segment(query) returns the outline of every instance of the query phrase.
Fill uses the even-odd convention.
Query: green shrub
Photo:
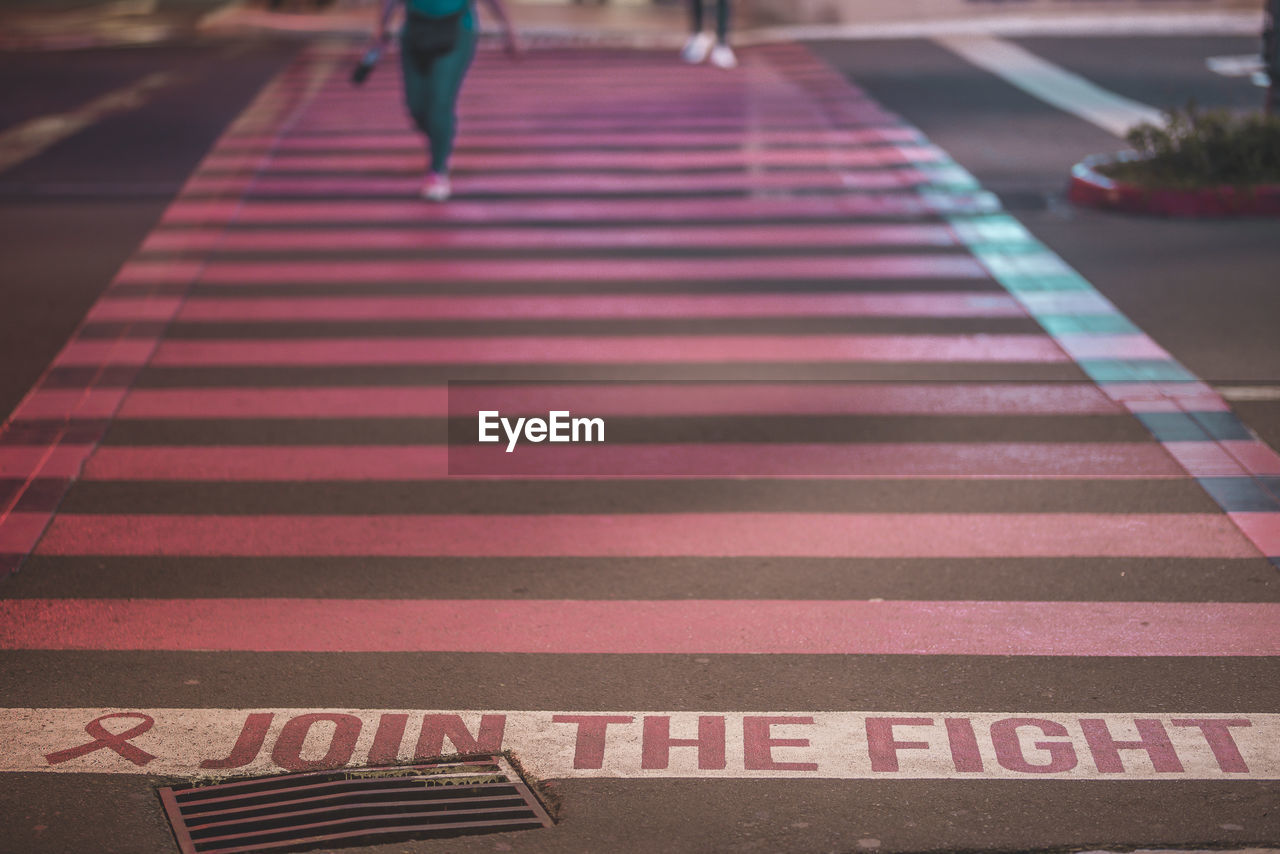
[[[1257,114],[1235,116],[1224,110],[1200,110],[1191,102],[1186,108],[1169,110],[1164,128],[1147,122],[1134,128],[1125,137],[1142,159],[1110,164],[1100,170],[1109,177],[1146,186],[1182,187],[1187,188],[1228,185],[1239,186],[1280,183],[1280,116]]]

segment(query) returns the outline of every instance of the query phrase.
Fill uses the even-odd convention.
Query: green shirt
[[[453,14],[457,11],[459,4],[456,0],[405,0],[407,8],[428,17],[441,17]],[[473,32],[477,30],[473,6],[470,0],[462,0],[463,11],[461,27],[464,32]]]

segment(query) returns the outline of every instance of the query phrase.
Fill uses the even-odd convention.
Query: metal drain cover
[[[366,844],[537,828],[551,826],[551,819],[528,787],[503,756],[490,756],[457,761],[388,767],[345,769],[230,780],[222,783],[160,788],[159,794],[183,854],[227,854],[264,851],[304,851],[323,846]]]

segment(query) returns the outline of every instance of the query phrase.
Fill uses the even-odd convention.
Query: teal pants
[[[457,42],[449,52],[427,57],[415,57],[401,38],[401,59],[405,94],[408,110],[416,126],[428,138],[431,172],[446,173],[457,130],[456,106],[462,83],[475,54],[476,46],[476,32],[465,30],[459,33]]]

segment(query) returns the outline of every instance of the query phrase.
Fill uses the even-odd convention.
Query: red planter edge
[[[1244,189],[1226,186],[1190,190],[1184,189],[1152,189],[1109,178],[1097,171],[1097,167],[1110,163],[1138,159],[1132,151],[1116,155],[1094,155],[1072,167],[1068,199],[1076,205],[1134,213],[1181,217],[1280,216],[1280,185],[1265,185]]]

